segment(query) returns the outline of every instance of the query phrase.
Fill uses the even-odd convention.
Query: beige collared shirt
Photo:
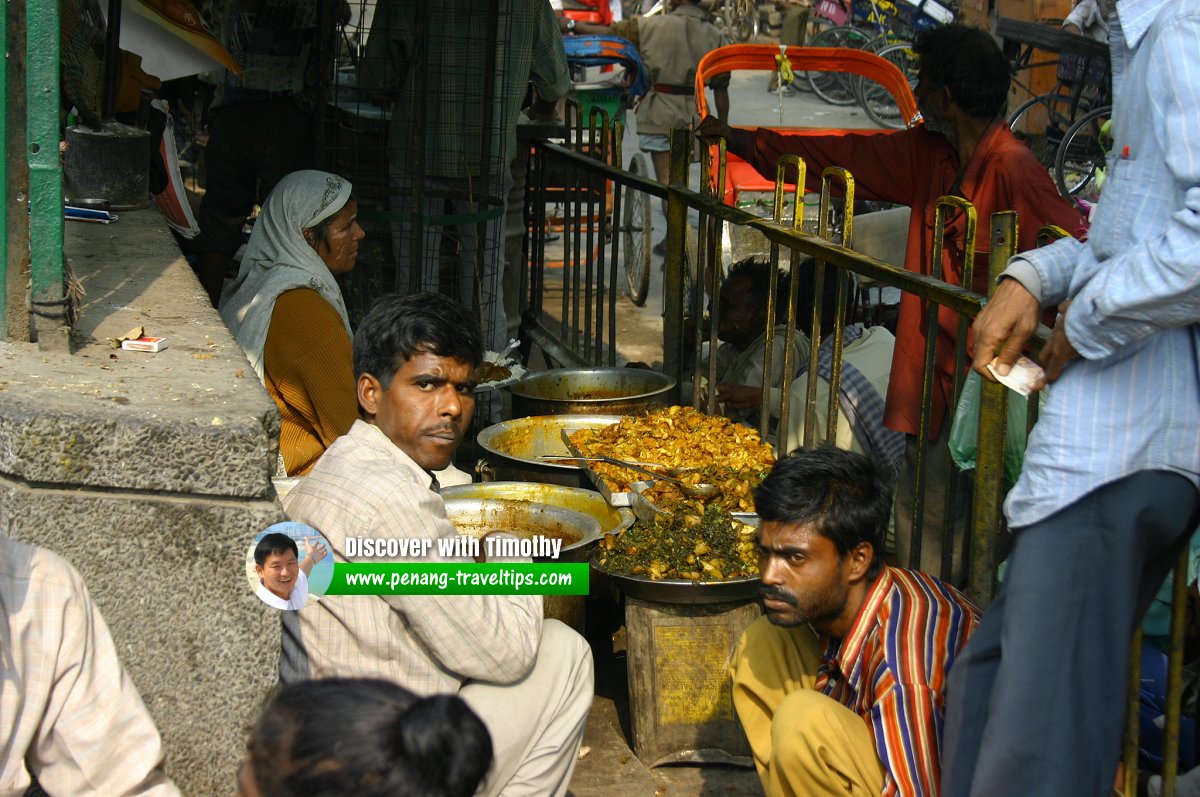
[[[300,612],[285,613],[281,677],[284,682],[332,676],[387,678],[421,695],[456,692],[465,680],[509,684],[522,678],[534,664],[542,627],[542,600],[540,596],[464,595],[329,596]],[[316,527],[329,543],[334,562],[377,561],[345,556],[347,538],[439,539],[456,535],[441,497],[430,489],[431,477],[373,425],[357,420],[348,433],[337,440],[283,501],[289,519]],[[442,561],[434,543],[425,561]]]
[[[137,691],[120,664],[113,641],[78,572],[62,558],[46,550],[16,542],[0,534],[0,797],[21,797],[31,783],[31,771],[48,794],[78,797],[178,797],[179,792],[162,770],[163,752],[160,736]]]

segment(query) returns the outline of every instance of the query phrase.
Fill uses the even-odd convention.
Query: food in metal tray
[[[714,505],[703,506],[687,501],[673,505],[670,512],[657,515],[653,521],[636,523],[620,535],[607,535],[599,541],[595,562],[609,572],[637,576],[653,580],[674,579],[697,581],[717,581],[757,577],[759,572],[754,527],[736,520],[726,511]]]
[[[570,435],[570,442],[580,454],[603,455],[626,460],[689,469],[675,476],[688,483],[716,482],[723,488],[711,502],[731,511],[753,512],[752,491],[775,463],[771,446],[762,442],[757,431],[722,416],[709,416],[691,407],[673,406],[660,409],[643,416],[625,418],[615,424],[600,429],[580,429]],[[612,492],[629,491],[630,483],[647,479],[644,474],[605,463],[589,463],[589,467],[604,479]],[[659,481],[646,493],[655,503],[680,497],[678,487]]]

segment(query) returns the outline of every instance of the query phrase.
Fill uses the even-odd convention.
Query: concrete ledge
[[[70,355],[41,354],[33,345],[0,343],[0,472],[28,482],[222,496],[268,497],[279,428],[278,413],[234,340],[207,299],[156,210],[125,212],[115,225],[68,223],[66,241],[68,263],[86,293],[75,333],[75,352]],[[109,341],[140,325],[150,335],[167,337],[168,349],[158,353],[130,352],[112,348]]]

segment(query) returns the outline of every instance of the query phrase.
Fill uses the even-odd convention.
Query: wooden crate
[[[683,762],[753,765],[750,749],[733,708],[729,662],[741,634],[762,612],[757,600],[701,605],[651,603],[626,596],[627,663],[634,751],[646,766]]]

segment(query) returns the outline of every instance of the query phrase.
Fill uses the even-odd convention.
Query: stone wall
[[[72,355],[39,354],[36,345],[0,344],[0,529],[9,537],[53,549],[79,569],[110,628],[123,662],[164,736],[169,773],[187,797],[231,795],[248,728],[277,675],[280,638],[279,613],[263,605],[248,588],[242,561],[255,534],[283,517],[269,478],[276,454],[279,421],[275,407],[193,276],[157,211],[124,212],[113,225],[67,224],[67,262],[85,292]],[[168,348],[156,354],[113,349],[109,341],[138,326],[168,340]]]

